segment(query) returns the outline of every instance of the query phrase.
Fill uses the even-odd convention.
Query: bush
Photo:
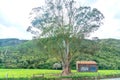
[[[53,64],[53,69],[57,69],[55,70],[60,69],[62,68],[60,67],[62,67],[60,63],[57,63]]]

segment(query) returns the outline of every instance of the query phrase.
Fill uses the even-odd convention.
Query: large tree
[[[40,7],[33,8],[30,14],[32,19],[31,24],[32,22],[32,26],[38,28],[41,32],[38,38],[43,38],[43,37],[47,39],[51,39],[54,41],[50,42],[49,41],[49,46],[50,47],[45,46],[45,48],[47,47],[47,51],[52,54],[53,52],[57,59],[59,56],[59,60],[61,60],[63,68],[63,72],[62,73],[63,75],[67,75],[70,74],[71,71],[70,66],[70,62],[73,56],[78,49],[77,48],[79,47],[75,46],[79,44],[73,44],[76,39],[78,39],[80,41],[86,36],[87,36],[92,32],[96,31],[103,23],[102,21],[104,18],[103,14],[98,10],[96,8],[92,8],[87,6],[80,6],[73,0],[46,0],[44,6]],[[30,27],[29,26],[28,31],[30,31]]]

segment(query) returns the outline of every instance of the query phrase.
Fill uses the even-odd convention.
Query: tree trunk
[[[64,64],[62,74],[62,76],[66,76],[70,74],[71,72],[70,64],[69,63],[65,63],[67,64]]]
[[[62,75],[65,76],[69,75],[71,72],[70,63],[71,57],[69,47],[69,41],[67,39],[64,44],[65,46],[65,51],[64,60],[62,60],[62,64],[63,68]]]
[[[70,53],[67,57],[66,61],[65,62],[64,64],[63,62],[63,70],[62,75],[65,76],[69,75],[71,73],[70,60]]]

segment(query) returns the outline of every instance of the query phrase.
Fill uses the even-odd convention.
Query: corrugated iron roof
[[[77,61],[76,64],[98,64],[94,61]]]

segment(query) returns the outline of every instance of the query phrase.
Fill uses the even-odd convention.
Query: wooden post
[[[34,79],[34,75],[33,73],[33,77]]]
[[[8,79],[8,72],[6,75],[6,79]]]

